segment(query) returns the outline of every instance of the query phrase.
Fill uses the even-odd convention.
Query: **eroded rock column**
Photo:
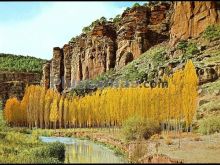
[[[51,69],[50,82],[50,88],[52,88],[56,89],[60,92],[62,91],[63,87],[62,88],[63,74],[63,51],[62,49],[58,47],[54,47],[53,52],[53,57],[51,65]]]

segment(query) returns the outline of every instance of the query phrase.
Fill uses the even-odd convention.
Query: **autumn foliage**
[[[23,99],[19,102],[15,97],[7,100],[4,111],[4,115],[7,122],[10,125],[46,128],[53,128],[84,127],[104,127],[121,126],[123,122],[130,117],[138,114],[147,120],[152,120],[161,124],[168,124],[174,121],[178,126],[178,123],[185,122],[188,127],[191,124],[196,110],[197,102],[197,87],[198,81],[195,69],[192,61],[188,61],[183,70],[178,70],[170,77],[166,76],[164,77],[168,82],[168,88],[162,88],[158,87],[152,88],[147,88],[142,84],[138,86],[129,88],[123,87],[115,88],[111,87],[101,90],[99,89],[95,92],[84,97],[72,96],[65,96],[52,89],[47,90],[43,87],[39,86],[31,86],[27,87]]]

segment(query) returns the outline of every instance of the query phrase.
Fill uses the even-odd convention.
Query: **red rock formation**
[[[111,25],[113,24],[100,24],[95,26],[91,33],[86,36],[82,36],[79,38],[75,40],[77,41],[73,44],[72,59],[72,83],[74,80],[78,81],[80,80],[91,79],[115,66],[115,38],[116,36],[114,26]]]
[[[49,62],[45,64],[44,63],[43,70],[43,74],[41,82],[41,85],[48,89],[49,87],[50,89],[50,63]]]
[[[217,7],[217,3],[213,1],[204,1],[206,2],[198,1],[185,1],[183,2],[174,2],[174,12],[172,16],[172,22],[170,34],[170,38],[171,38],[170,42],[173,46],[178,41],[182,39],[187,39],[193,37],[198,37],[206,28],[208,26],[212,24],[220,23],[220,13],[218,8]]]
[[[147,50],[150,46],[150,44],[147,39],[147,34],[148,30],[147,25],[149,22],[149,18],[150,12],[148,8],[141,6],[140,7],[136,7],[130,10],[125,11],[122,15],[121,24],[122,25],[118,28],[117,35],[117,42],[118,48],[116,54],[116,69],[120,68],[138,57],[142,52]]]
[[[152,8],[145,6],[135,7],[124,12],[118,25],[116,25],[111,22],[107,22],[97,23],[92,30],[92,31],[86,34],[82,34],[69,44],[67,44],[61,49],[57,47],[54,48],[53,57],[50,68],[50,80],[41,80],[46,83],[50,81],[50,87],[55,88],[60,91],[74,85],[80,80],[91,79],[113,68],[117,69],[125,65],[138,57],[153,45],[168,39],[169,23],[168,11],[171,5],[166,3],[162,3]]]
[[[63,85],[63,89],[69,88],[71,85],[71,67],[72,51],[72,46],[67,44],[65,46],[64,44],[63,50],[64,60],[63,58],[64,73],[63,82],[64,80]]]
[[[118,69],[137,58],[144,52],[152,46],[163,41],[168,38],[168,33],[169,29],[168,28],[169,20],[167,14],[171,4],[165,3],[161,3],[163,4],[156,5],[151,8],[142,6],[133,8],[124,12],[122,15],[121,26],[119,26],[117,33],[117,42],[118,48],[116,54],[116,69]]]
[[[164,20],[167,18],[167,10],[171,9],[170,8],[170,4],[168,3],[160,3],[162,4],[152,6],[151,11],[150,20],[150,24],[154,25],[159,24]]]
[[[16,72],[1,72],[0,75],[0,100],[2,100],[4,105],[6,100],[9,98],[13,97],[17,97],[18,99],[22,99],[26,86],[27,85],[35,85],[40,84],[40,80],[42,75],[38,73],[34,73]]]
[[[62,91],[62,85],[63,69],[63,49],[61,49],[58,47],[54,47],[53,50],[53,57],[50,70],[51,71],[50,74],[50,87],[59,90],[57,91]]]

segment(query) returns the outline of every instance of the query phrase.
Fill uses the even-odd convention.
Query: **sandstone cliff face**
[[[105,72],[111,68],[114,68],[115,64],[115,52],[116,48],[115,39],[116,39],[115,28],[112,24],[100,24],[95,26],[91,33],[86,36],[86,35],[75,40],[77,41],[73,44],[72,57],[72,72],[71,76],[72,78],[71,82],[82,80],[94,78],[96,76],[104,72]]]
[[[44,63],[43,69],[42,67],[43,73],[41,83],[44,87],[48,89],[49,87],[50,89],[50,63],[49,62],[45,64]]]
[[[96,24],[94,28],[87,34],[82,34],[73,41],[61,48],[55,47],[53,53],[53,58],[50,63],[44,67],[44,75],[42,79],[42,83],[46,87],[56,88],[58,91],[62,91],[70,87],[74,87],[79,80],[91,79],[111,69],[118,70],[140,56],[143,53],[153,46],[169,39],[172,47],[178,40],[198,37],[203,32],[208,25],[215,24],[220,22],[220,13],[216,2],[212,1],[208,2],[185,2],[160,2],[154,5],[133,7],[132,9],[126,10],[122,13],[120,21],[116,24],[112,22],[100,23]],[[218,66],[214,65],[215,66],[206,66],[198,71],[200,82],[203,83],[213,80],[215,80],[219,73],[216,73],[216,66],[219,70]],[[178,56],[178,51],[175,51],[173,56]],[[161,69],[158,74],[162,74],[163,69]]]
[[[49,87],[54,88],[61,91],[75,85],[79,80],[91,79],[102,73],[114,68],[114,69],[118,69],[135,59],[152,46],[169,38],[169,20],[170,15],[168,11],[171,5],[167,3],[162,3],[151,7],[139,6],[126,11],[122,14],[122,18],[117,26],[111,22],[96,24],[92,31],[87,34],[83,34],[76,38],[74,42],[67,44],[62,48],[55,47],[53,51],[53,57],[50,63],[45,64],[44,69],[44,74],[42,78],[42,83],[46,88],[50,83]]]
[[[118,48],[116,54],[116,70],[122,67],[133,60],[137,58],[144,52],[152,46],[165,40],[168,39],[169,23],[169,15],[168,11],[171,5],[167,3],[161,3],[163,4],[153,6],[152,8],[144,7],[145,6],[136,7],[130,10],[126,11],[122,14],[121,26],[119,28],[117,32],[117,42]]]
[[[87,35],[82,35],[81,37],[77,38],[75,42],[72,46],[72,50],[71,51],[72,55],[71,64],[71,85],[74,86],[78,81],[93,78],[102,73],[112,68],[114,68],[115,64],[115,52],[116,48],[115,41],[116,36],[114,26],[111,25],[113,24],[102,24],[95,26],[91,33]]]
[[[1,73],[0,74],[0,100],[4,101],[3,102],[3,105],[8,98],[13,97],[17,97],[18,99],[22,99],[25,89],[26,85],[30,85],[32,84],[36,85],[40,83],[40,80],[42,75],[38,73],[17,73],[3,72]]]
[[[186,39],[194,37],[198,37],[206,28],[208,26],[212,24],[220,23],[220,16],[219,7],[216,2],[212,1],[201,2],[197,1],[195,2],[186,1],[182,2],[174,2],[174,12],[172,16],[170,36],[171,39],[170,42],[173,46],[178,40],[182,39]]]

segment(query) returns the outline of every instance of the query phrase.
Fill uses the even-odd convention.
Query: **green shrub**
[[[218,25],[210,25],[210,27],[209,25],[203,33],[203,37],[206,39],[210,40],[214,40],[220,38],[220,26]]]
[[[220,116],[215,116],[213,117],[209,117],[200,121],[199,126],[199,127],[198,131],[203,134],[212,134],[216,132],[220,132]]]
[[[121,15],[120,14],[116,15],[113,19],[113,23],[115,24],[118,24],[119,23],[121,19]]]
[[[86,34],[91,30],[90,27],[86,26],[88,27],[84,27],[82,30],[82,32]]]
[[[199,53],[199,50],[196,44],[196,43],[189,42],[189,43],[185,40],[180,41],[177,45],[177,48],[183,52],[183,56],[185,59],[185,57],[189,58],[193,55]]]
[[[24,134],[31,134],[31,130],[25,127],[17,127],[12,129],[16,130],[14,131]]]
[[[188,44],[189,43],[185,40],[181,40],[177,45],[177,48],[184,52],[186,51]]]
[[[52,136],[54,130],[44,129],[36,129],[32,131],[32,135],[35,137],[44,136],[48,137]]]
[[[37,147],[39,148],[29,149],[31,150],[26,150],[22,152],[16,156],[12,156],[13,159],[8,159],[10,160],[6,159],[11,163],[21,163],[30,164],[34,163],[35,165],[36,163],[43,164],[41,163],[50,164],[59,163],[63,163],[63,161],[59,161],[57,157],[50,157],[50,155],[44,154],[40,154],[40,152],[44,152],[45,147]]]
[[[192,42],[188,43],[187,49],[186,50],[186,54],[193,55],[199,53],[199,50],[196,44],[197,43],[190,43]]]
[[[6,137],[7,133],[3,132],[0,132],[0,139],[4,139]]]
[[[64,144],[63,144],[59,142],[56,142],[52,143],[45,147],[40,147],[34,150],[33,153],[36,157],[45,157],[58,158],[58,160],[62,162],[63,160],[64,162],[65,154],[65,148]]]
[[[129,118],[124,122],[122,128],[123,126],[123,131],[126,140],[130,140],[143,139],[141,138],[147,139],[151,136],[155,134],[160,132],[161,130],[159,124],[149,120],[145,120],[139,116],[135,116],[130,118]]]
[[[135,3],[132,7],[132,8],[136,7],[140,7],[140,4],[139,3]]]

